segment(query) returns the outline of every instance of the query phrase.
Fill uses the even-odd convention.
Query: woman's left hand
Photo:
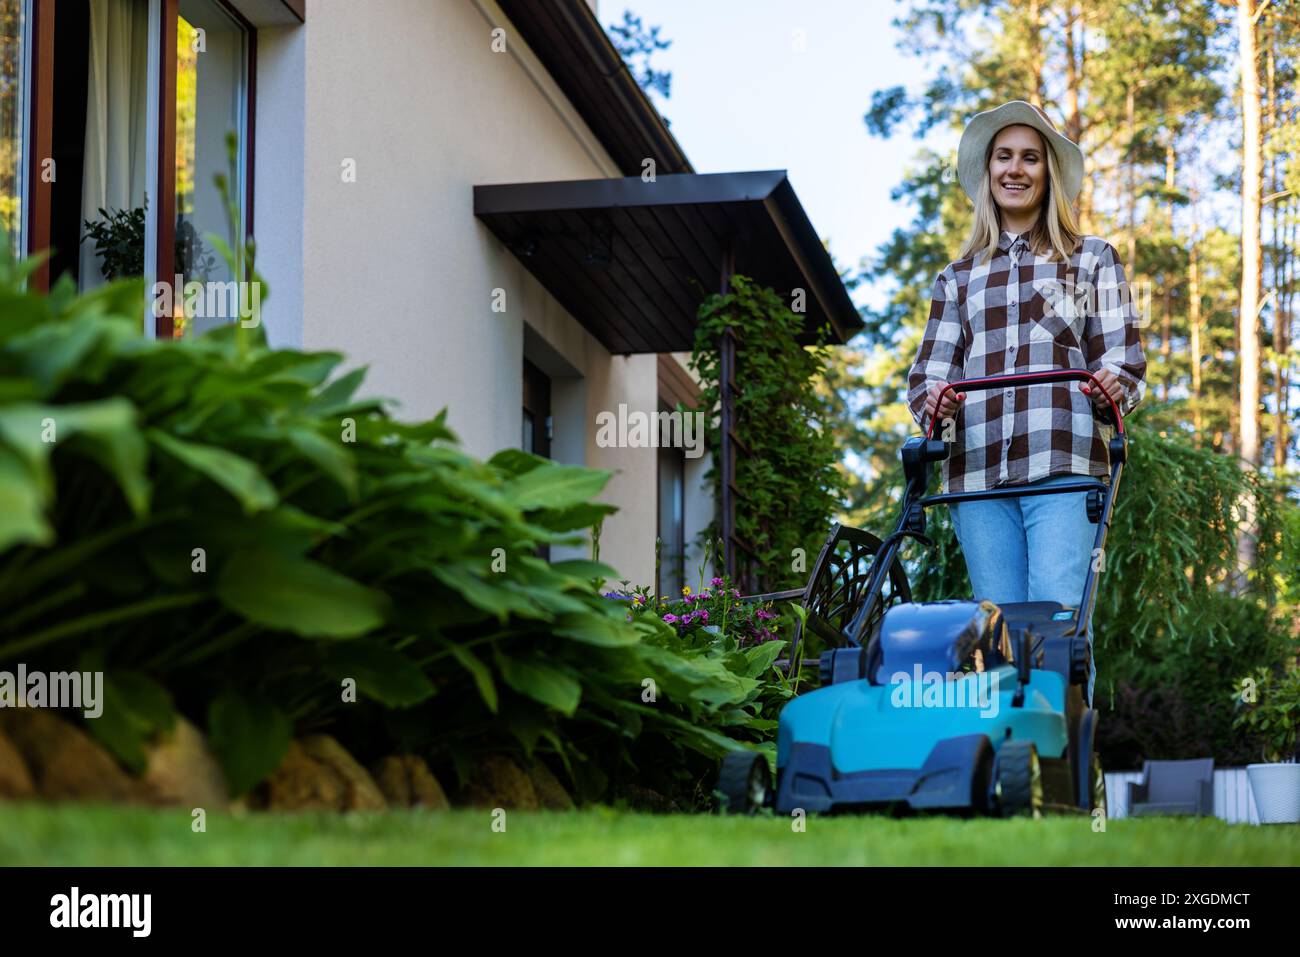
[[[1093,384],[1086,382],[1081,384],[1081,391],[1090,397],[1095,404],[1102,407],[1108,406],[1111,399],[1118,405],[1121,401],[1123,393],[1117,376],[1111,370],[1103,368],[1092,373],[1102,388],[1096,388]]]

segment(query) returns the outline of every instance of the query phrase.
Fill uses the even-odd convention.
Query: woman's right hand
[[[927,395],[925,407],[925,412],[933,420],[940,420],[955,416],[959,407],[959,403],[965,399],[965,393],[950,390],[944,394],[942,404],[938,406],[939,396],[948,383],[939,383],[932,386]]]

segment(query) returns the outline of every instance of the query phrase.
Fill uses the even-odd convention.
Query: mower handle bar
[[[1002,388],[1009,385],[1014,386],[1050,383],[1064,381],[1091,382],[1107,399],[1114,415],[1118,433],[1124,434],[1123,421],[1118,404],[1101,385],[1096,376],[1089,370],[1071,368],[1005,375],[979,377],[947,383],[938,395],[936,402],[936,412],[947,391],[980,391]],[[927,438],[932,438],[938,415],[932,416],[927,433]]]

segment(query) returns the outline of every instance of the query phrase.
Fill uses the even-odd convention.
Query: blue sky
[[[891,201],[889,194],[921,143],[905,128],[887,142],[869,135],[862,120],[875,90],[901,84],[915,94],[926,80],[925,63],[895,49],[897,32],[889,23],[901,6],[893,0],[795,2],[780,0],[600,0],[599,17],[606,26],[621,21],[624,9],[631,9],[648,26],[657,25],[673,46],[654,55],[655,68],[673,72],[671,99],[651,95],[698,172],[785,169],[812,222],[842,266],[855,265],[912,215],[909,206]],[[935,150],[956,145],[956,134],[935,128],[924,143]],[[866,296],[859,290],[860,303],[874,301],[884,290]],[[796,51],[796,31],[802,31],[804,52]]]
[[[895,0],[599,0],[599,19],[606,25],[621,22],[624,9],[631,9],[648,26],[658,25],[672,46],[655,54],[655,68],[673,72],[671,99],[650,94],[700,173],[785,168],[819,235],[828,239],[838,264],[854,266],[913,215],[910,206],[890,200],[889,191],[901,182],[918,149],[955,150],[960,131],[935,126],[921,142],[913,138],[910,124],[897,128],[889,141],[868,135],[863,119],[874,91],[902,84],[912,95],[919,94],[938,66],[896,49],[900,33],[890,21],[911,6]],[[1225,137],[1235,129],[1229,116],[1226,127],[1215,123],[1199,159],[1204,168],[1198,178],[1239,165],[1238,153]],[[1232,190],[1210,190],[1201,213],[1202,226],[1214,223],[1236,230],[1240,214]],[[1237,62],[1229,49],[1226,74],[1215,77],[1229,91],[1236,83]],[[857,290],[859,304],[881,305],[887,289]],[[805,51],[795,51],[795,31],[802,31]]]

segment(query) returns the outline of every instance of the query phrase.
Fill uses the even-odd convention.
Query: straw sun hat
[[[985,170],[987,151],[990,143],[1001,129],[1012,124],[1023,124],[1039,131],[1056,156],[1062,179],[1062,185],[1069,200],[1074,202],[1081,187],[1084,169],[1083,153],[1078,145],[1064,136],[1041,109],[1023,100],[1014,100],[992,109],[976,114],[968,123],[961,137],[958,154],[958,177],[965,190],[974,201]]]

